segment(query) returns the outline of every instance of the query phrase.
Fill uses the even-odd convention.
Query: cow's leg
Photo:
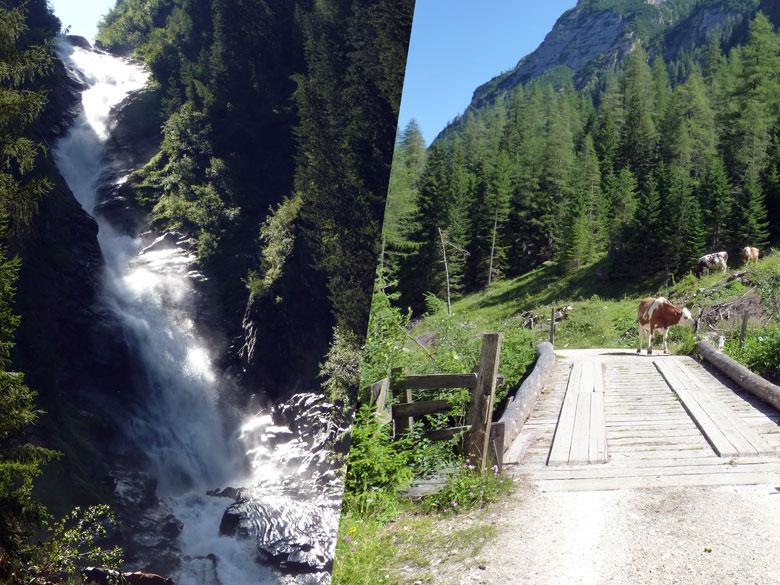
[[[648,345],[647,353],[648,355],[652,355],[653,349],[653,340],[655,332],[654,328],[651,326],[649,330],[649,334]]]
[[[669,329],[668,328],[663,331],[663,334],[664,354],[668,354],[669,353],[668,348],[668,333]]]
[[[638,324],[638,345],[637,354],[641,353],[642,349],[643,334],[644,330],[643,326],[640,324]]]

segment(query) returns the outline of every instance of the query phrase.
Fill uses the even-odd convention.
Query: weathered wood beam
[[[408,389],[417,390],[428,390],[448,388],[467,388],[472,389],[476,387],[477,379],[477,373],[469,373],[465,374],[435,374],[413,375],[403,376],[393,383],[393,389],[402,390]]]
[[[467,431],[471,428],[468,426],[457,426],[459,427],[454,427],[430,431],[425,434],[426,438],[433,441],[436,440],[447,440]]]
[[[723,353],[719,352],[706,341],[700,341],[695,345],[696,349],[703,359],[710,363],[734,381],[739,386],[780,411],[780,387],[770,382]]]
[[[444,412],[448,411],[453,407],[448,400],[432,400],[428,401],[423,401],[395,404],[391,406],[393,420],[403,419],[409,417],[415,417]]]

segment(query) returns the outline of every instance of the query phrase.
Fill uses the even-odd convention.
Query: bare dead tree
[[[440,237],[445,270],[447,303],[448,316],[452,315],[451,306],[450,279],[449,273],[449,269],[447,257],[446,244],[446,239],[444,233],[441,228],[437,228]]]

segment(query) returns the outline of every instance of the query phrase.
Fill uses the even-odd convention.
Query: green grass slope
[[[535,341],[546,339],[549,335],[551,308],[570,305],[573,309],[569,316],[557,325],[556,348],[635,347],[637,342],[636,310],[640,299],[649,296],[664,296],[691,309],[695,317],[702,309],[707,325],[702,327],[702,333],[722,334],[730,340],[738,335],[742,311],[750,311],[750,334],[757,334],[776,326],[780,317],[780,253],[774,252],[750,267],[732,266],[727,274],[715,273],[699,279],[689,274],[679,281],[666,283],[655,280],[627,284],[606,282],[602,276],[605,272],[599,262],[572,273],[563,275],[556,264],[548,263],[515,279],[498,281],[483,292],[466,296],[454,302],[452,320],[469,324],[474,331],[504,330],[508,323],[522,324],[524,314],[532,311],[536,316],[533,332]],[[670,349],[677,352],[689,352],[693,345],[693,331],[674,327],[670,333]],[[418,336],[436,328],[432,325],[442,318],[441,312],[425,316],[415,327],[414,334]]]

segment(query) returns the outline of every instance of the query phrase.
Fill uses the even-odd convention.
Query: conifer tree
[[[761,175],[766,169],[771,127],[776,116],[778,80],[780,68],[780,57],[778,40],[768,19],[760,12],[750,24],[749,40],[739,53],[739,66],[736,84],[732,93],[733,109],[729,117],[729,130],[725,144],[729,163],[734,177],[740,186],[751,185],[749,191],[755,191]]]
[[[12,368],[11,353],[19,320],[13,309],[16,283],[20,267],[19,258],[8,258],[6,242],[27,232],[37,210],[38,202],[50,189],[50,182],[35,175],[43,146],[30,138],[32,126],[40,115],[46,102],[46,95],[30,88],[38,78],[49,70],[53,58],[47,46],[25,46],[21,39],[28,29],[23,9],[0,6],[0,104],[0,150],[2,157],[0,164],[0,554],[13,571],[22,558],[46,513],[44,508],[33,494],[33,482],[41,473],[43,464],[55,454],[28,442],[29,426],[39,417],[35,405],[35,393],[25,385],[24,376]]]
[[[767,213],[763,192],[758,180],[750,177],[740,190],[732,209],[731,230],[732,249],[735,253],[743,247],[747,246],[756,247],[762,249],[766,247],[769,241],[768,223],[766,219]]]
[[[452,145],[448,160],[449,175],[446,189],[440,194],[447,199],[449,208],[446,232],[449,248],[448,256],[451,294],[455,297],[465,291],[465,280],[468,249],[470,245],[471,208],[475,197],[476,181],[474,174],[468,167],[462,142],[457,138]]]
[[[699,198],[703,212],[704,223],[707,234],[707,247],[711,250],[721,250],[725,248],[734,249],[730,244],[731,238],[728,229],[731,222],[732,204],[732,190],[727,173],[721,159],[716,155],[711,158],[699,187]]]
[[[625,121],[622,128],[621,143],[621,166],[628,166],[641,185],[647,180],[655,167],[657,151],[656,147],[657,133],[653,118],[654,106],[654,91],[651,71],[647,61],[647,55],[642,47],[638,47],[629,56],[623,81],[623,94],[625,114]]]
[[[424,307],[423,301],[425,293],[430,292],[440,296],[444,293],[446,286],[439,230],[448,230],[449,210],[449,202],[445,196],[449,180],[449,170],[447,164],[445,147],[439,143],[434,143],[429,152],[426,165],[420,180],[417,208],[415,213],[414,230],[410,235],[410,253],[402,262],[399,282],[402,302],[416,311],[421,311]]]
[[[596,122],[596,128],[594,138],[594,144],[601,163],[601,174],[604,179],[617,173],[620,144],[620,139],[623,117],[622,97],[616,75],[608,74],[605,88]]]
[[[544,99],[541,86],[535,82],[531,87],[527,99],[513,105],[518,109],[510,115],[510,120],[506,132],[505,148],[513,171],[510,194],[510,209],[507,224],[507,231],[513,235],[508,250],[508,270],[511,275],[519,274],[535,266],[538,261],[544,258],[550,243],[547,239],[547,219],[549,212],[541,185],[541,170],[543,163],[545,131]]]

